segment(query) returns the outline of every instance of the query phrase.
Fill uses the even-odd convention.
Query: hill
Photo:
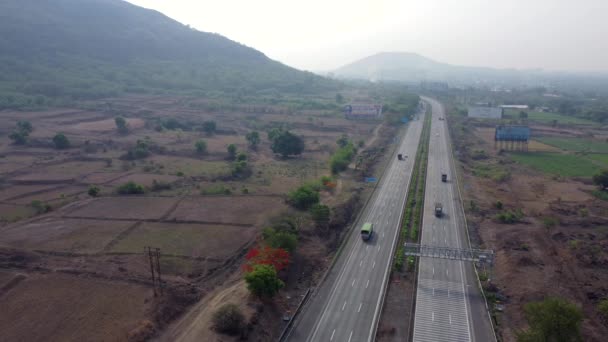
[[[568,72],[546,71],[539,69],[522,70],[518,69],[499,69],[482,67],[460,66],[442,63],[414,53],[402,52],[383,52],[359,60],[332,71],[334,75],[340,78],[349,78],[371,80],[401,81],[417,83],[421,81],[436,81],[447,82],[452,86],[473,86],[536,87],[554,87],[571,91],[588,91],[608,93],[608,75],[599,73]]]
[[[402,52],[383,52],[359,60],[335,70],[334,74],[340,77],[374,80],[407,81],[415,82],[424,81],[449,81],[459,83],[466,83],[496,81],[503,82],[521,78],[523,75],[521,71],[515,70],[503,70],[487,68],[458,66],[442,63],[414,53]]]
[[[265,92],[309,92],[335,87],[335,83],[307,72],[299,71],[272,60],[260,52],[232,41],[220,35],[198,31],[177,22],[156,11],[145,9],[121,0],[60,0],[48,1],[26,0],[3,0],[0,6],[0,109],[51,102],[57,99],[76,100],[115,96],[125,93],[172,93],[197,95],[215,92],[246,94]]]

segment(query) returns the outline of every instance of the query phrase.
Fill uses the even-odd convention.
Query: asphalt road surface
[[[401,141],[376,190],[348,238],[345,247],[325,280],[298,318],[288,338],[289,341],[370,341],[374,339],[376,322],[379,318],[381,305],[399,229],[399,225],[410,180],[416,152],[420,139],[424,115],[420,115],[419,119],[411,121],[404,137]],[[372,223],[374,232],[370,241],[362,241],[360,235],[360,226],[367,222]],[[397,153],[409,156],[403,161],[397,160]]]
[[[467,341],[484,342],[496,340],[474,270],[471,262],[429,258],[420,258],[413,335],[413,342],[434,341]],[[430,98],[422,98],[432,105],[432,120],[423,217],[423,227],[421,231],[421,244],[444,247],[469,248],[461,201],[458,191],[447,126],[445,121],[438,118],[445,118],[444,110],[440,103]],[[443,216],[435,217],[435,205],[438,201],[443,207]],[[441,173],[448,173],[448,182],[441,182]]]

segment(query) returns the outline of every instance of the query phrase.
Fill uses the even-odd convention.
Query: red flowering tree
[[[246,262],[243,266],[243,270],[248,273],[252,271],[256,265],[270,265],[274,267],[277,272],[278,272],[287,267],[289,263],[289,259],[290,255],[285,249],[279,248],[274,248],[267,246],[260,248],[253,248],[247,253],[246,257]]]

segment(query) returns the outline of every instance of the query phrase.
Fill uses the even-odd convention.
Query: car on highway
[[[364,223],[361,229],[361,236],[364,241],[370,240],[372,236],[373,232],[373,224],[368,222],[366,223]]]

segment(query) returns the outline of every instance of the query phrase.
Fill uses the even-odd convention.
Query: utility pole
[[[156,297],[158,294],[163,295],[163,289],[161,276],[160,265],[160,248],[153,248],[147,245],[144,249],[144,254],[147,254],[150,266],[150,271],[154,296]],[[156,291],[158,286],[159,292]]]

